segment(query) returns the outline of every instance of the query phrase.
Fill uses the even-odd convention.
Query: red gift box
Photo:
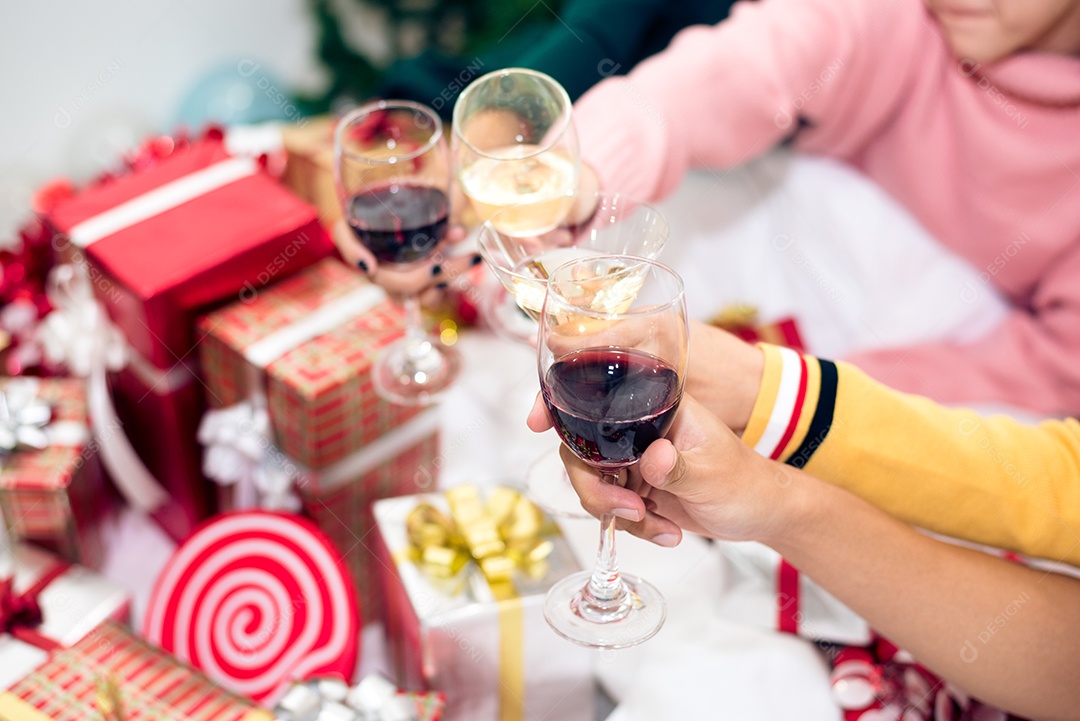
[[[421,490],[434,488],[434,475],[438,470],[439,438],[436,431],[437,417],[431,412],[417,417],[355,455],[330,473],[309,471],[302,473],[297,485],[304,509],[342,553],[342,560],[351,574],[361,599],[361,604],[369,615],[376,616],[385,605],[384,590],[381,580],[377,545],[373,543],[375,524],[372,508],[374,500],[411,494]]]
[[[0,690],[24,677],[45,662],[52,651],[77,644],[105,622],[126,620],[129,608],[129,593],[113,583],[80,566],[68,565],[56,557],[29,544],[18,544],[11,547],[9,556],[0,556],[0,608],[6,609],[0,634]]]
[[[131,720],[186,719],[190,721],[272,721],[272,715],[249,700],[226,691],[189,666],[138,639],[118,624],[106,623],[73,647],[57,652],[42,666],[0,693],[0,718],[16,721],[84,721],[88,719]]]
[[[41,449],[22,449],[11,453],[0,466],[0,511],[13,538],[32,541],[49,549],[66,560],[96,567],[101,564],[103,552],[100,529],[114,499],[105,484],[101,467],[94,447],[90,443],[85,382],[73,379],[8,378],[0,380],[0,393],[6,394],[8,407],[25,402],[44,404],[51,410],[48,422],[40,429],[48,439],[48,445]]]
[[[710,320],[711,324],[726,330],[746,342],[751,343],[763,342],[788,347],[801,352],[806,350],[805,343],[799,331],[796,319],[788,316],[766,324],[759,323],[757,309],[752,306],[744,304],[736,304],[723,309]]]
[[[322,470],[417,415],[419,409],[391,404],[377,396],[369,373],[376,355],[403,335],[404,312],[386,300],[384,292],[357,272],[334,260],[326,260],[297,276],[206,316],[197,324],[204,337],[199,349],[210,406],[230,406],[257,394],[263,395],[280,450],[308,468]]]
[[[64,235],[56,244],[82,249],[101,278],[95,278],[95,289],[132,348],[158,368],[167,369],[190,355],[196,343],[193,322],[199,310],[300,270],[333,253],[333,246],[319,225],[315,211],[267,175],[252,158],[229,156],[221,139],[211,136],[167,158],[146,172],[127,175],[114,182],[89,189],[53,207],[48,219],[55,231]]]
[[[195,438],[202,407],[201,390],[195,380],[197,361],[194,321],[198,314],[228,299],[253,295],[263,284],[288,276],[333,253],[333,246],[319,224],[314,209],[280,186],[251,158],[229,156],[219,134],[212,134],[163,159],[145,172],[137,172],[91,188],[53,206],[46,219],[56,234],[54,245],[70,260],[83,267],[96,295],[124,336],[132,362],[112,381],[117,414],[143,462],[171,495],[172,504],[156,509],[155,517],[172,536],[183,540],[212,508],[212,500],[199,471],[199,450]],[[109,466],[114,479],[128,475]]]
[[[252,476],[270,466],[296,480],[304,508],[341,549],[354,576],[364,605],[379,603],[371,569],[375,559],[363,540],[372,526],[370,503],[380,498],[411,493],[431,487],[437,467],[437,419],[433,412],[388,403],[376,394],[371,379],[372,363],[381,350],[401,337],[404,327],[404,311],[387,301],[382,290],[336,260],[328,259],[247,299],[208,314],[199,321],[199,330],[206,335],[199,348],[209,403],[230,413],[244,403],[251,411],[236,415],[235,428],[208,415],[202,438],[211,448],[241,441],[262,451],[252,463]],[[267,438],[244,438],[252,426],[269,425]]]

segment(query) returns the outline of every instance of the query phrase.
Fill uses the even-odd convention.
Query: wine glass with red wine
[[[661,252],[669,236],[668,223],[659,211],[646,204],[616,193],[596,193],[588,198],[580,197],[584,205],[593,209],[591,215],[584,219],[565,218],[550,231],[526,236],[509,234],[500,230],[499,218],[505,211],[500,211],[481,226],[477,238],[479,253],[505,289],[516,301],[511,313],[499,314],[506,305],[495,305],[496,327],[534,345],[537,341],[538,320],[545,297],[548,274],[561,264],[581,257],[618,254],[653,259]],[[531,500],[550,514],[565,517],[587,518],[563,468],[558,449],[553,447],[528,466],[525,473],[525,488]]]
[[[406,269],[427,260],[448,231],[450,163],[440,118],[431,108],[405,100],[380,100],[360,106],[341,119],[335,131],[335,179],[345,218],[359,241],[372,252],[381,266]],[[417,295],[404,295],[398,298],[407,313],[405,338],[386,348],[375,363],[371,375],[378,394],[400,405],[427,405],[437,401],[453,382],[461,368],[458,353],[424,331]]]
[[[657,262],[627,255],[587,256],[559,266],[549,276],[538,336],[538,365],[542,396],[561,441],[580,459],[596,469],[604,482],[619,483],[625,469],[638,462],[648,445],[667,434],[681,400],[688,355],[688,324],[682,280],[674,271]],[[667,614],[662,594],[645,580],[619,572],[614,545],[615,519],[611,514],[602,516],[600,544],[595,569],[570,575],[551,588],[544,602],[545,617],[557,633],[570,640],[590,647],[619,648],[635,645],[655,636]]]

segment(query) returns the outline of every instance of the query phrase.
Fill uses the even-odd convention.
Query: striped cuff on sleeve
[[[837,370],[834,363],[807,355],[802,355],[790,349],[759,343],[765,358],[763,378],[750,420],[743,435],[743,441],[761,455],[800,468],[804,467],[827,436],[832,426],[837,386]]]

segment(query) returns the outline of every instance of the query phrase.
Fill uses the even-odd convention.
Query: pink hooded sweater
[[[770,149],[802,125],[793,144],[799,150],[838,158],[860,169],[911,211],[934,236],[978,269],[982,281],[1000,289],[1015,305],[1004,323],[989,335],[969,345],[935,343],[863,353],[848,359],[888,385],[950,403],[1004,402],[1052,414],[1080,415],[1080,58],[1024,52],[985,67],[953,55],[937,23],[920,0],[765,0],[737,5],[729,19],[716,26],[687,28],[664,51],[638,66],[628,77],[606,79],[579,100],[575,108],[584,158],[598,172],[602,186],[656,201],[672,191],[689,167],[732,167]]]

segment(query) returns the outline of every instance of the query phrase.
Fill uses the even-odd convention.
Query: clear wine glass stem
[[[427,354],[427,348],[428,342],[423,325],[420,300],[418,295],[411,293],[402,296],[400,300],[406,315],[405,337],[408,344],[408,358],[417,360]]]
[[[615,547],[615,516],[604,513],[601,517],[601,531],[596,563],[590,579],[582,591],[581,603],[578,611],[584,617],[603,622],[610,622],[626,616],[632,606],[632,598],[626,586],[620,577]],[[607,483],[618,484],[618,472],[601,471],[601,479]]]
[[[610,514],[603,514],[600,521],[601,525],[601,531],[600,540],[596,562],[592,576],[589,582],[588,591],[594,601],[602,602],[617,599],[626,593],[625,589],[619,576],[618,564],[615,549],[615,517]]]

